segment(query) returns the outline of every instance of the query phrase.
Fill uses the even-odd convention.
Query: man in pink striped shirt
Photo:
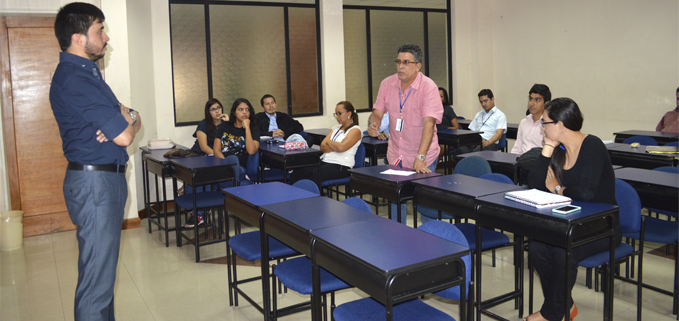
[[[389,112],[390,137],[388,145],[387,158],[390,164],[401,164],[405,167],[411,168],[421,173],[427,173],[435,170],[440,149],[437,138],[435,125],[441,123],[443,111],[437,85],[429,78],[421,73],[422,51],[417,45],[405,44],[398,49],[398,56],[396,60],[397,73],[384,79],[381,84],[370,120],[368,131],[371,136],[377,137],[382,118],[385,112]]]

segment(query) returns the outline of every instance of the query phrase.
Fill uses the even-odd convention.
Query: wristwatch
[[[555,192],[557,195],[562,188],[562,186],[558,185],[555,187]]]
[[[425,161],[426,157],[426,156],[422,154],[418,154],[417,156],[416,154],[416,158],[422,161]]]
[[[134,126],[135,125],[137,121],[137,117],[136,116],[133,112],[129,112],[130,116],[133,121],[132,126]]]

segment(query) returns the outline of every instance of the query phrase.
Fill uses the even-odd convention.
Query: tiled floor
[[[115,293],[116,316],[118,320],[261,320],[262,316],[243,299],[238,307],[229,307],[226,265],[194,262],[194,251],[191,246],[175,247],[171,236],[170,248],[165,248],[160,231],[149,234],[144,220],[141,228],[122,231],[122,240]],[[73,301],[77,277],[77,243],[74,231],[25,238],[23,249],[0,253],[0,320],[73,320]],[[513,288],[513,270],[511,250],[498,250],[497,268],[490,267],[490,254],[484,254],[483,289],[484,298]],[[603,295],[585,287],[584,269],[581,269],[572,295],[580,310],[577,320],[602,320]],[[644,268],[645,282],[671,289],[673,273],[673,260],[646,254]],[[643,298],[643,320],[676,320],[671,313],[672,297],[644,289]],[[636,287],[616,280],[615,287],[615,320],[636,320]],[[427,296],[426,302],[458,318],[458,303]],[[225,256],[225,247],[222,243],[201,248],[201,256],[205,259]],[[511,320],[519,320],[513,301],[494,308],[493,312]],[[350,301],[365,295],[360,290],[350,289],[337,293],[338,303]],[[281,306],[307,299],[293,292],[280,296]],[[254,267],[239,267],[239,277],[256,276],[260,271]],[[310,320],[310,312],[306,311],[282,318],[282,320]],[[536,280],[535,306],[539,307],[542,302],[541,290]],[[244,287],[248,293],[262,293],[256,282]],[[657,248],[658,244],[648,244],[647,250]],[[483,320],[491,320],[484,315]]]

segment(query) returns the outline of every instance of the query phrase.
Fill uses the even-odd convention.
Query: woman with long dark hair
[[[222,123],[214,141],[215,150],[215,156],[222,158],[232,158],[238,161],[238,167],[237,177],[240,182],[244,179],[245,171],[244,167],[247,163],[248,156],[258,152],[259,146],[260,133],[258,127],[255,123],[254,110],[250,102],[244,98],[240,98],[235,100],[232,106],[229,117],[229,121]]]
[[[221,103],[218,99],[212,98],[205,103],[204,113],[205,117],[198,125],[193,135],[196,140],[191,150],[198,154],[205,155],[214,155],[213,147],[216,136],[216,128],[224,121],[229,121],[229,116],[223,113],[223,107]]]
[[[443,114],[441,124],[437,125],[437,129],[447,129],[445,128],[460,129],[459,124],[457,120],[457,116],[448,100],[448,94],[446,90],[442,87],[438,87],[442,103],[442,107],[444,111]]]
[[[615,194],[615,176],[606,147],[598,137],[581,133],[583,117],[577,104],[569,98],[557,98],[548,103],[543,114],[542,124],[545,134],[543,151],[531,170],[528,179],[528,186],[534,188],[569,197],[574,200],[603,203],[617,205]],[[592,255],[609,250],[609,238],[605,238],[589,244],[572,249],[572,266],[565,265],[566,256],[565,249],[533,240],[529,248],[529,256],[539,275],[545,299],[540,311],[532,314],[523,320],[536,321],[548,320],[555,321],[564,319],[564,287],[574,287],[577,274],[577,263]],[[619,245],[621,240],[619,217],[615,217],[615,246]],[[570,268],[571,284],[565,284],[565,270]],[[577,314],[577,308],[573,303],[570,315],[572,320]]]
[[[355,154],[361,142],[362,134],[360,129],[358,116],[352,104],[347,101],[341,101],[336,106],[334,116],[338,123],[332,129],[320,144],[320,148],[324,153],[321,157],[320,176],[321,180],[327,180],[347,177],[351,174],[347,171],[354,167],[355,161]],[[292,183],[302,179],[310,179],[316,181],[318,170],[314,168],[308,167],[294,170],[291,176]]]

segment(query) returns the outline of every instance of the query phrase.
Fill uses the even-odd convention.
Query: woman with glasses
[[[224,121],[229,121],[229,115],[222,114],[223,107],[220,101],[214,98],[207,101],[204,110],[205,117],[198,125],[196,130],[193,135],[196,140],[191,150],[197,154],[206,155],[213,155],[214,153],[213,148],[217,130],[217,127]]]
[[[355,166],[355,155],[362,138],[362,132],[359,126],[359,119],[352,104],[347,101],[341,101],[336,105],[334,116],[338,123],[332,129],[320,144],[320,148],[324,153],[321,157],[322,162],[320,168],[320,178],[322,181],[347,177],[351,174],[347,171]],[[304,167],[306,168],[295,169],[290,177],[292,183],[302,179],[309,179],[317,181],[317,168]]]
[[[528,187],[534,188],[569,197],[574,200],[603,203],[617,205],[615,194],[615,176],[606,147],[598,137],[580,132],[583,122],[583,116],[577,104],[569,98],[556,98],[545,106],[542,122],[544,133],[544,145],[541,156],[537,160],[528,177]],[[545,299],[540,311],[532,314],[523,320],[536,321],[547,320],[554,321],[564,319],[564,290],[566,286],[573,288],[577,274],[577,263],[592,255],[607,251],[609,247],[609,238],[605,238],[589,244],[572,249],[572,265],[565,267],[566,249],[532,240],[529,249],[530,258],[539,275]],[[615,217],[615,246],[619,245],[621,241],[619,218]],[[571,284],[565,284],[565,268],[571,269]],[[577,314],[577,308],[573,303],[570,315],[572,320]]]

